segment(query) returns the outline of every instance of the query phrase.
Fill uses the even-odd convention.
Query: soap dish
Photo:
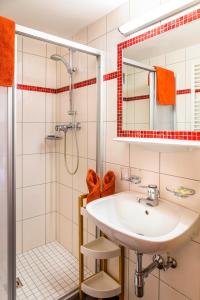
[[[174,188],[166,187],[166,190],[174,194],[175,196],[183,198],[189,197],[194,195],[195,194],[195,190],[193,189],[187,188],[182,186],[178,186],[180,187]]]

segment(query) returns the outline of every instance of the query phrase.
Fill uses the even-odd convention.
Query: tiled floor
[[[51,300],[55,300],[69,293],[78,286],[78,260],[61,245],[57,242],[53,242],[48,244],[34,249],[26,252],[22,254],[17,255],[17,277],[19,277],[23,285],[23,287],[17,289],[17,300],[42,300],[46,299]],[[85,276],[90,275],[89,271],[85,269]]]

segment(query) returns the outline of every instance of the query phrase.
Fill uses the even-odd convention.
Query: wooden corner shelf
[[[108,298],[116,296],[120,296],[120,300],[124,300],[124,247],[117,245],[102,234],[100,237],[86,244],[83,244],[83,220],[87,213],[85,208],[84,203],[87,197],[87,193],[83,195],[79,196],[79,207],[78,211],[79,223],[79,292],[80,300],[82,300],[85,294],[93,297],[100,298]],[[95,259],[100,261],[100,270],[93,275],[88,278],[84,278],[84,256],[89,256]],[[118,256],[119,262],[118,266],[119,270],[119,276],[118,280],[114,279],[107,270],[107,260]]]

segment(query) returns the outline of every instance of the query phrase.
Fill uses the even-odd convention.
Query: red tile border
[[[128,101],[126,102],[131,101],[143,100],[147,99],[147,100],[149,99],[149,95],[140,95],[136,96],[128,97],[123,97],[123,101]],[[189,93],[191,93],[191,89],[183,89],[181,90],[177,90],[177,95],[191,94]],[[200,92],[200,89],[196,89],[195,92],[198,93]]]
[[[179,17],[175,19],[148,31],[123,42],[119,43],[117,47],[118,60],[117,65],[117,91],[118,95],[117,104],[117,137],[128,137],[151,138],[177,139],[182,140],[200,140],[200,132],[183,131],[177,132],[179,131],[143,131],[123,130],[122,125],[122,104],[123,100],[122,89],[122,53],[123,49],[137,44],[168,31],[172,30],[179,27],[189,23],[198,19],[200,19],[200,9],[197,9],[183,16]],[[178,91],[177,95],[178,94],[187,94],[192,91],[189,89]]]
[[[24,90],[40,92],[49,93],[56,93],[56,94],[64,92],[69,91],[70,87],[69,86],[65,86],[60,88],[55,89],[43,87],[33,86],[31,85],[17,84],[17,89]],[[73,84],[73,89],[76,89],[91,85],[96,84],[97,80],[97,78],[94,78],[90,79],[76,83]],[[103,78],[104,81],[111,80],[117,78],[117,71],[110,73],[104,75]]]
[[[53,93],[53,94],[57,93],[57,89],[48,88],[35,86],[21,84],[17,84],[17,89],[31,91],[41,92],[48,93]]]
[[[103,80],[106,81],[111,80],[117,78],[117,71],[114,72],[106,74],[103,76]]]

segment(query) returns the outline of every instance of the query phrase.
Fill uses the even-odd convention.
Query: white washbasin
[[[123,192],[96,200],[88,204],[86,208],[88,215],[93,219],[95,223],[106,235],[131,249],[144,253],[166,252],[178,246],[182,243],[189,239],[197,228],[199,223],[199,214],[183,207],[160,199],[158,207],[150,207],[143,202],[139,203],[137,199],[139,197],[143,197],[145,196],[134,192]]]

